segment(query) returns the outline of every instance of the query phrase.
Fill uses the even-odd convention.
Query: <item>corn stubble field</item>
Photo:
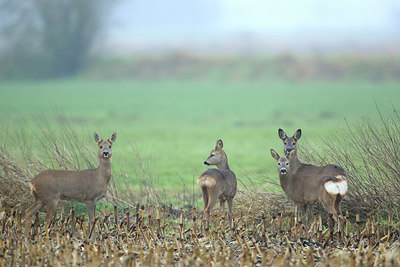
[[[399,266],[400,262],[400,224],[387,217],[387,223],[380,223],[381,218],[370,216],[360,219],[358,214],[353,224],[347,216],[340,227],[333,227],[333,221],[328,220],[328,228],[323,227],[321,215],[315,215],[312,223],[308,228],[300,222],[296,223],[291,214],[280,214],[272,217],[263,213],[259,214],[241,212],[234,215],[233,222],[230,226],[223,213],[215,212],[208,224],[194,207],[193,211],[175,210],[168,207],[152,206],[145,207],[138,205],[134,208],[122,210],[104,208],[97,216],[94,228],[88,229],[84,215],[76,214],[74,209],[60,215],[53,225],[40,224],[37,216],[28,234],[22,226],[22,213],[4,208],[1,214],[0,266],[9,266],[33,265],[42,266],[133,266],[166,265],[189,266],[297,266],[302,265],[347,266]]]

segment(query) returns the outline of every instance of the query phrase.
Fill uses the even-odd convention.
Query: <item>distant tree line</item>
[[[104,12],[107,4],[105,0],[26,0],[22,1],[8,0],[0,0],[0,78],[45,78],[71,76],[82,70],[87,62],[90,49],[103,26]]]

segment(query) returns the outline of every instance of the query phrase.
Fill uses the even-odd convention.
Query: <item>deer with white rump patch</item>
[[[224,204],[226,200],[228,204],[229,219],[232,220],[232,211],[233,199],[236,193],[237,185],[236,176],[230,169],[228,163],[227,156],[223,149],[223,144],[222,140],[218,140],[215,147],[210,154],[204,163],[206,165],[216,165],[218,169],[209,169],[202,173],[198,179],[197,183],[201,187],[204,205],[204,214],[209,221],[211,212],[211,211],[219,199],[221,210],[224,211]]]
[[[293,166],[291,161],[295,153],[294,151],[289,152],[286,156],[280,156],[275,150],[271,149],[271,156],[277,160],[277,167],[280,179],[281,186],[287,196],[297,205],[314,205],[320,202],[328,213],[332,215],[335,220],[341,217],[340,203],[347,191],[347,181],[342,178],[337,178],[332,176],[328,176],[322,173],[317,173],[314,168],[315,166],[303,164],[299,166],[295,164]],[[304,168],[300,175],[295,172],[300,168]]]
[[[116,133],[113,133],[109,139],[103,140],[99,134],[95,133],[94,138],[98,146],[99,167],[95,169],[80,170],[76,171],[64,170],[47,170],[43,171],[34,177],[30,182],[31,191],[35,199],[35,203],[26,210],[25,221],[25,227],[27,232],[30,225],[30,217],[45,205],[46,208],[46,221],[49,225],[53,221],[59,200],[68,200],[82,202],[86,204],[90,225],[94,223],[96,202],[105,196],[111,176],[111,167],[112,145],[116,139]]]
[[[328,212],[336,221],[341,215],[340,202],[346,193],[348,187],[346,179],[346,173],[344,169],[338,166],[330,164],[325,166],[316,166],[308,164],[304,164],[300,162],[297,156],[297,142],[301,136],[301,131],[299,128],[292,137],[287,137],[286,133],[281,129],[277,132],[284,143],[284,150],[285,156],[279,156],[273,149],[270,154],[277,160],[277,164],[281,185],[287,196],[295,203],[297,210],[304,215],[306,207],[310,208],[312,213],[312,206],[320,202]]]

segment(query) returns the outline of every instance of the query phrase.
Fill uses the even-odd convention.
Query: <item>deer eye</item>
[[[288,164],[290,163],[286,163],[286,166],[290,165]]]
[[[102,147],[104,146],[100,146],[100,149],[104,148]]]
[[[287,145],[287,142],[284,142],[284,145]]]
[[[111,149],[111,146],[108,147]]]
[[[282,163],[278,162],[278,166],[282,165],[280,164]]]
[[[293,142],[292,145],[295,145],[297,143]]]

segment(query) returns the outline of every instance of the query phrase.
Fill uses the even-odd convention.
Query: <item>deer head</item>
[[[116,139],[116,133],[113,133],[110,137],[109,139],[105,140],[104,141],[98,133],[94,133],[94,138],[98,145],[98,154],[99,158],[104,159],[110,159],[112,155],[112,145],[113,143]]]
[[[223,143],[221,139],[219,139],[216,143],[216,145],[214,149],[210,152],[210,154],[204,163],[206,165],[217,165],[221,163],[224,160],[225,154],[222,148],[223,148]]]
[[[284,145],[284,153],[287,154],[293,150],[296,150],[297,146],[297,142],[301,137],[301,129],[298,129],[294,134],[292,137],[288,137],[285,132],[284,130],[280,129],[278,130],[278,134],[280,138],[283,141]]]
[[[294,150],[290,151],[289,153],[284,156],[280,156],[274,149],[271,149],[270,152],[271,152],[271,156],[277,161],[277,169],[279,174],[281,175],[285,175],[290,173],[290,159],[294,156],[295,152]]]

